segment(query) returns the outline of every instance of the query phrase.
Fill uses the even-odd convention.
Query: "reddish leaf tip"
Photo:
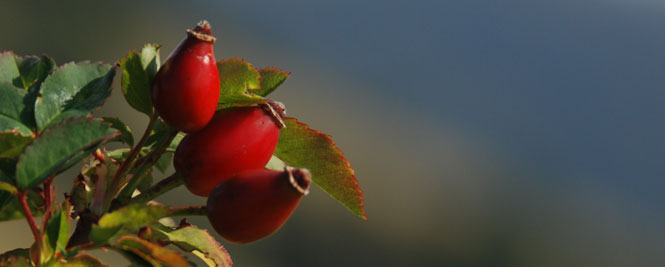
[[[339,153],[339,157],[345,164],[350,173],[352,179],[353,185],[353,189],[355,193],[358,202],[358,206],[360,214],[353,212],[358,216],[367,221],[368,219],[366,215],[363,192],[355,175],[355,169],[351,168],[350,163],[346,158],[343,153],[332,139],[330,135],[314,129],[310,128],[307,124],[303,123],[292,117],[286,117],[284,121],[293,121],[297,126],[305,128],[306,130],[319,136],[323,138],[326,142],[330,144],[335,151]]]
[[[267,72],[265,71],[272,72],[277,72],[281,74],[286,75],[287,77],[291,75],[291,72],[284,71],[276,67],[271,66],[267,66],[259,70],[259,72]]]
[[[7,54],[15,56],[16,55],[13,51],[9,50],[2,50],[4,51],[0,52],[0,55],[4,55]]]
[[[219,60],[219,62],[217,63],[221,64],[235,62],[248,65],[255,70],[257,69],[253,67],[252,64],[246,61],[242,58],[241,58],[234,56],[233,57],[226,59]]]

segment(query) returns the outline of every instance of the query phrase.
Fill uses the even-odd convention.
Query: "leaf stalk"
[[[144,157],[139,160],[140,164],[138,168],[134,172],[134,179],[130,180],[123,190],[120,193],[118,197],[118,202],[122,205],[127,204],[131,199],[133,193],[136,188],[141,182],[140,178],[155,164],[164,153],[178,133],[178,130],[172,129],[167,135],[165,139],[162,139],[155,149],[150,152]]]
[[[206,206],[177,206],[175,207],[170,207],[169,210],[169,216],[175,217],[176,216],[205,216],[207,215]]]
[[[42,236],[27,202],[27,195],[28,191],[21,191],[18,195],[18,199],[22,210],[28,223],[33,234],[35,240],[38,244],[42,244]]]
[[[118,187],[113,188],[118,188],[122,184],[124,184],[125,177],[131,166],[134,160],[138,155],[144,145],[148,139],[154,127],[157,120],[158,116],[154,111],[151,116],[147,127],[143,135],[139,141],[130,152],[129,156],[123,162],[115,174],[113,180],[114,185]]]
[[[138,203],[143,204],[148,202],[161,195],[184,184],[184,180],[182,176],[177,172],[166,178],[161,181],[134,198],[129,202],[133,204]]]

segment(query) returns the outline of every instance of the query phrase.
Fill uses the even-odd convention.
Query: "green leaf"
[[[77,160],[83,157],[87,153],[94,151],[98,145],[107,140],[114,138],[119,133],[109,127],[109,125],[99,120],[88,118],[76,118],[67,120],[60,124],[52,127],[45,131],[29,145],[25,148],[24,152],[19,159],[16,171],[16,175],[17,185],[19,189],[25,189],[30,188],[39,184],[50,176],[55,175],[65,167],[72,164],[75,159]]]
[[[0,193],[0,213],[2,213],[5,207],[5,206],[9,204],[11,200],[16,200],[15,196],[17,195],[18,191],[14,185],[14,181],[13,176],[14,170],[5,170],[16,166],[1,166],[4,168],[0,168],[0,187],[2,187]],[[4,160],[3,163],[4,165]]]
[[[134,138],[129,127],[123,122],[118,118],[108,117],[103,117],[102,119],[106,122],[111,124],[111,127],[120,131],[121,134],[115,139],[117,139],[122,142],[129,145],[131,147],[135,146],[134,145]]]
[[[155,166],[161,173],[165,173],[168,168],[171,164],[173,155],[173,152],[165,152],[159,159],[155,164]]]
[[[121,148],[119,149],[118,149],[110,151],[107,152],[107,155],[113,159],[118,160],[116,161],[121,161],[127,158],[131,152],[132,151],[128,148]]]
[[[15,55],[11,52],[7,51],[7,52],[0,53],[0,82],[7,82],[17,87],[27,90],[42,82],[55,67],[56,65],[54,60],[45,55],[40,57],[34,56],[26,56],[20,57]]]
[[[4,191],[13,195],[16,195],[18,192],[18,190],[11,184],[7,182],[1,181],[0,182],[0,190],[3,191]]]
[[[46,225],[46,233],[45,237],[48,245],[53,252],[60,252],[65,253],[67,244],[69,237],[69,216],[70,206],[68,202],[64,202],[62,208],[58,208],[54,209],[51,217]]]
[[[128,252],[150,264],[152,266],[191,266],[187,260],[183,256],[176,252],[165,248],[157,244],[147,241],[135,236],[123,236],[112,246],[117,249]]]
[[[17,199],[13,197],[10,197],[5,205],[0,210],[0,221],[4,221],[24,218],[21,208],[21,206]],[[39,216],[44,213],[44,205],[43,200],[40,195],[40,193],[30,190],[28,193],[28,205],[34,217]],[[4,191],[0,193],[5,193]]]
[[[31,135],[33,132],[32,128],[34,127],[35,123],[32,108],[35,103],[30,101],[31,96],[29,96],[27,91],[5,82],[0,82],[0,131],[8,131],[12,130],[24,135]]]
[[[153,44],[146,44],[140,54],[134,51],[130,51],[127,57],[120,61],[120,66],[122,70],[121,86],[123,94],[127,102],[136,110],[151,117],[153,110],[151,99],[151,89],[152,81],[158,70],[160,65],[159,45]]]
[[[22,81],[20,78],[20,72],[16,60],[17,56],[13,52],[9,51],[4,52],[0,53],[0,82],[7,82],[17,87],[22,87]]]
[[[140,179],[141,179],[139,183],[136,188],[137,189],[142,192],[150,188],[153,182],[152,169],[148,169],[143,175]]]
[[[239,105],[247,105],[265,102],[265,101],[261,96],[253,94],[252,90],[257,91],[261,88],[260,77],[261,77],[257,69],[250,64],[241,59],[236,58],[232,58],[227,60],[222,60],[217,63],[220,77],[220,97],[218,107],[218,109]]]
[[[256,94],[265,97],[271,93],[279,86],[289,77],[291,73],[283,71],[277,68],[272,67],[268,67],[260,70],[259,71],[261,78],[261,89],[254,94]]]
[[[150,44],[145,44],[141,51],[141,62],[142,66],[145,70],[148,75],[148,77],[152,80],[157,73],[161,65],[159,50],[161,46],[157,44],[148,43]]]
[[[126,206],[110,213],[104,214],[96,225],[93,225],[90,236],[91,240],[98,244],[103,244],[117,235],[129,232],[136,232],[141,228],[169,214],[169,209],[164,206],[136,204]]]
[[[53,263],[49,266],[58,267],[102,267],[107,266],[102,263],[99,259],[93,256],[85,254],[81,254],[67,259],[62,259]]]
[[[17,58],[17,63],[20,72],[22,84],[26,90],[35,91],[51,72],[56,68],[56,64],[54,60],[46,55],[42,55],[41,57],[33,56],[26,56]]]
[[[38,128],[40,131],[53,124],[69,117],[75,117],[87,115],[95,109],[102,105],[111,93],[111,85],[115,72],[115,68],[110,65],[99,63],[83,62],[81,63],[68,63],[62,66],[46,78],[41,87],[41,97],[37,99],[35,106],[35,116]]]
[[[286,128],[282,128],[277,147],[275,151],[276,156],[291,166],[310,169],[312,176],[312,180],[321,188],[359,217],[367,219],[364,210],[362,191],[359,186],[353,170],[341,151],[335,144],[329,135],[324,134],[319,131],[311,129],[306,124],[299,122],[294,118],[285,118]]]
[[[20,249],[16,249],[3,253],[0,257],[0,266],[15,267],[24,267],[22,266],[28,267],[33,265],[30,262],[30,250],[26,248],[22,248]]]
[[[38,57],[33,56],[19,57],[10,52],[0,53],[0,131],[4,131],[12,129],[18,130],[23,135],[30,135],[36,127],[34,112],[35,101],[37,98],[41,84],[46,77],[50,74],[55,67],[55,62],[50,58],[46,56]]]
[[[174,138],[169,146],[166,150],[168,152],[175,152],[179,144],[182,140],[184,137],[184,135],[180,133],[178,133]]]
[[[166,141],[174,132],[178,130],[170,126],[161,120],[158,120],[155,124],[154,128],[144,146],[144,148],[148,148],[152,149],[161,143]],[[179,143],[182,138],[182,134],[178,134],[174,139],[169,146],[169,148],[173,147],[175,142]],[[177,147],[177,144],[174,145]]]
[[[24,136],[15,131],[7,131],[5,132],[0,132],[0,158],[4,158],[11,159],[18,157],[22,152],[26,145],[27,145],[35,138],[32,136]]]
[[[175,244],[182,249],[189,252],[197,251],[201,253],[194,253],[205,261],[211,261],[215,264],[211,266],[232,266],[232,261],[230,256],[228,253],[206,230],[200,229],[194,226],[189,226],[168,232],[157,229],[156,230],[161,232],[167,239]]]

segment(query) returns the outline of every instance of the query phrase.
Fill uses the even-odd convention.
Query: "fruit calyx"
[[[285,107],[283,103],[271,100],[269,100],[265,103],[263,103],[259,104],[260,107],[267,111],[280,126],[280,128],[285,128],[286,126],[285,121],[284,123],[284,118],[286,115]]]
[[[216,39],[216,38],[212,36],[212,33],[210,24],[206,20],[202,20],[204,21],[199,22],[195,28],[190,30],[187,30],[188,35],[192,36],[202,41],[213,43],[215,43]]]
[[[290,166],[286,166],[285,171],[289,176],[289,181],[293,188],[303,195],[307,195],[309,192],[309,186],[311,182],[311,173],[309,170],[302,168],[295,168]]]

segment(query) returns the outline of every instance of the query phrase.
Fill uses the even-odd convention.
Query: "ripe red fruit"
[[[259,106],[252,106],[248,107],[237,107],[220,110],[205,128],[197,132],[187,135],[181,142],[176,150],[174,157],[174,168],[183,175],[187,188],[193,193],[200,196],[208,196],[215,186],[224,180],[229,178],[237,173],[245,170],[263,168],[270,159],[276,147],[279,138],[280,126],[278,119],[272,115],[265,109]]]
[[[220,92],[220,83],[219,74],[213,50],[213,45],[215,41],[208,22],[203,21],[192,30],[188,30],[186,39],[181,42],[171,54],[155,76],[152,87],[152,102],[158,115],[163,118],[166,122],[182,132],[194,132],[203,128],[210,120],[216,111]]]
[[[211,193],[207,201],[207,216],[212,226],[221,237],[233,243],[247,243],[255,241],[271,234],[281,227],[293,212],[299,203],[302,197],[308,193],[311,176],[309,170],[286,167],[284,171],[279,171],[262,169],[245,171],[219,184]]]

